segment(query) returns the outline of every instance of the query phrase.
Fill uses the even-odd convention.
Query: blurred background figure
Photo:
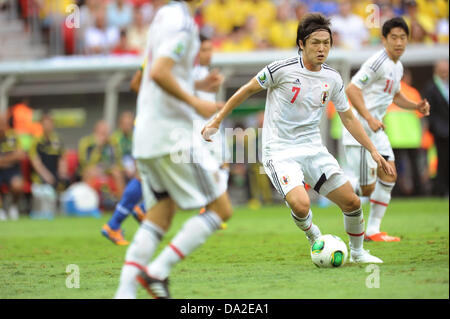
[[[100,196],[101,207],[105,209],[109,209],[113,208],[122,195],[125,183],[125,180],[122,165],[122,156],[118,147],[110,138],[110,131],[109,126],[106,121],[100,120],[95,125],[93,134],[84,137],[80,140],[78,149],[79,165],[79,174],[82,178],[82,181],[88,184],[98,192]]]
[[[273,48],[274,47],[282,49],[294,48],[297,34],[298,21],[295,16],[289,1],[285,0],[278,6],[277,11],[276,21],[271,24],[269,28],[269,42]]]
[[[54,129],[54,125],[52,117],[48,114],[43,114],[41,121],[43,133],[40,137],[36,137],[33,141],[29,153],[29,157],[33,168],[33,172],[31,177],[32,183],[32,195],[33,197],[30,217],[35,218],[52,218],[56,212],[57,206],[58,191],[62,190],[68,183],[67,167],[63,157],[64,147],[61,139]]]
[[[127,182],[134,177],[136,173],[136,169],[134,160],[132,156],[132,142],[134,123],[134,116],[133,112],[129,111],[125,111],[120,114],[118,128],[111,136],[111,140],[116,146],[120,152],[122,164],[124,168],[125,176]]]
[[[145,22],[141,7],[136,7],[134,10],[134,17],[132,23],[127,30],[127,35],[128,47],[141,53],[144,52],[145,47],[146,43],[146,37],[149,25]]]
[[[0,220],[6,220],[8,215],[11,220],[17,220],[19,217],[19,209],[18,205],[20,198],[23,194],[24,188],[24,181],[21,170],[21,161],[25,158],[26,154],[21,148],[19,139],[14,130],[10,129],[8,123],[6,114],[0,114],[0,189],[1,193],[0,200]],[[9,206],[7,215],[5,206]]]
[[[435,27],[435,23],[430,15],[425,13],[423,8],[419,8],[418,3],[414,0],[405,1],[406,12],[405,19],[411,31],[410,39],[410,43],[432,43],[436,41],[434,31]]]
[[[367,27],[366,27],[362,18],[352,12],[352,2],[349,0],[339,0],[339,14],[331,16],[331,20],[332,30],[334,34],[333,40],[335,45],[350,50],[356,50],[367,44],[369,39],[369,35]]]
[[[132,23],[133,15],[133,7],[128,1],[124,0],[111,0],[107,6],[107,23],[109,27],[115,27],[119,29],[125,28]]]
[[[85,45],[85,49],[87,54],[108,54],[113,47],[119,42],[120,36],[119,30],[115,25],[109,26],[107,24],[105,11],[102,6],[95,13],[95,22],[93,26],[87,28],[84,39]]]
[[[120,36],[119,41],[116,46],[112,49],[111,54],[116,55],[139,55],[139,49],[134,48],[130,46],[130,44],[127,33],[127,30],[123,29],[120,32]]]
[[[424,96],[430,102],[429,131],[433,134],[435,146],[437,150],[438,164],[437,174],[433,182],[433,194],[440,196],[448,196],[449,192],[449,60],[442,60],[435,63],[433,79],[427,86]]]

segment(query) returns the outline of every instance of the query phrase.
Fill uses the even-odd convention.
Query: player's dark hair
[[[201,33],[200,32],[199,38],[201,43],[203,43],[205,41],[209,41],[211,40],[210,37],[208,37],[205,35]]]
[[[333,43],[332,33],[330,27],[331,24],[330,20],[320,13],[307,13],[304,17],[299,23],[297,30],[297,34],[296,43],[299,49],[299,53],[301,51],[300,42],[301,40],[304,46],[307,39],[313,32],[320,30],[328,31],[330,35],[331,46]]]
[[[403,18],[401,17],[395,17],[393,18],[388,20],[383,24],[382,29],[382,34],[385,39],[388,35],[392,29],[398,27],[403,29],[407,35],[408,37],[409,35],[409,28],[407,24]]]

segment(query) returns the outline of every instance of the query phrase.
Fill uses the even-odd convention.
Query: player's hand
[[[196,97],[194,97],[194,101],[192,104],[196,110],[198,114],[206,118],[210,118],[212,116],[224,106],[224,102],[214,102],[200,99]]]
[[[209,142],[212,142],[211,137],[213,135],[218,132],[221,123],[222,122],[216,119],[218,118],[214,118],[205,125],[201,132],[203,139]]]
[[[423,99],[425,100],[421,100],[417,105],[417,110],[425,116],[429,116],[430,106],[428,102],[427,99]]]
[[[375,162],[377,163],[378,167],[381,167],[387,175],[393,176],[394,175],[394,171],[390,164],[376,151],[374,151],[370,153]]]
[[[380,121],[373,117],[372,117],[367,121],[369,126],[372,130],[372,131],[376,132],[380,129],[383,129],[384,131],[385,127],[384,124]]]
[[[218,69],[213,69],[204,80],[205,88],[204,86],[204,91],[210,92],[214,92],[213,93],[217,92],[224,81],[224,76],[220,73]]]

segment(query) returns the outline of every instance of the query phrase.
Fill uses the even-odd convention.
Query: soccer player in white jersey
[[[416,104],[408,99],[400,92],[400,82],[403,75],[403,66],[399,60],[405,50],[408,39],[409,29],[402,17],[396,17],[384,22],[382,29],[382,41],[384,48],[376,53],[367,60],[353,77],[346,90],[347,95],[354,108],[354,114],[361,122],[367,134],[380,153],[388,162],[394,172],[394,175],[388,175],[368,156],[367,152],[351,135],[348,131],[344,129],[343,140],[348,166],[357,178],[357,182],[354,186],[356,192],[363,196],[370,196],[370,213],[365,236],[366,240],[391,242],[400,240],[399,237],[390,236],[385,232],[380,231],[381,222],[391,198],[391,193],[397,177],[394,159],[394,154],[388,138],[384,131],[383,117],[385,116],[387,107],[393,102],[404,109],[417,110],[423,114],[428,116],[430,106],[425,99]]]
[[[212,116],[220,106],[218,103],[202,100],[194,95],[194,82],[192,71],[199,47],[198,28],[193,19],[196,1],[173,1],[159,9],[150,27],[145,56],[149,59],[143,71],[143,78],[139,89],[135,130],[133,138],[133,155],[136,160],[142,183],[142,189],[147,210],[146,218],[142,223],[127,251],[118,289],[114,298],[136,298],[138,282],[155,298],[170,298],[168,286],[168,277],[172,267],[204,242],[211,235],[232,215],[232,209],[226,190],[226,182],[221,177],[218,164],[208,151],[202,152],[202,141],[198,133],[194,134],[193,126],[195,121]],[[206,213],[189,218],[183,227],[149,266],[149,262],[163,236],[168,231],[177,206],[183,209],[206,207]]]
[[[367,148],[376,163],[386,169],[386,174],[392,174],[392,169],[377,151],[360,124],[351,111],[345,96],[343,80],[338,72],[325,64],[332,42],[329,20],[321,14],[313,13],[305,16],[299,24],[296,41],[301,55],[292,58],[274,62],[265,67],[252,79],[238,90],[226,103],[224,107],[201,132],[205,140],[211,141],[211,136],[219,127],[221,122],[231,110],[239,105],[252,95],[264,89],[268,90],[266,102],[262,143],[264,168],[275,187],[291,209],[291,215],[296,225],[305,233],[311,245],[321,234],[319,228],[313,224],[309,198],[304,186],[303,181],[309,184],[313,189],[338,205],[343,212],[345,229],[349,236],[350,261],[360,263],[382,263],[381,259],[373,256],[363,249],[364,221],[359,197],[355,194],[338,163],[322,143],[319,128],[319,122],[329,100],[333,101],[343,123],[361,144]]]
[[[210,68],[213,52],[213,45],[211,40],[205,36],[200,35],[201,46],[200,47],[198,57],[198,62],[194,69],[194,78],[197,84],[207,79],[209,84],[214,84],[208,90],[204,89],[198,89],[198,84],[194,93],[203,100],[213,101],[217,101],[217,92],[224,80],[224,76],[220,73],[218,69],[214,69],[210,70]],[[229,150],[229,146],[225,137],[225,132],[223,126],[222,129],[215,138],[216,140],[220,139],[219,143],[210,143],[203,141],[205,145],[210,151],[220,165],[220,172],[224,175],[224,179],[228,180],[229,174],[229,163],[231,159],[231,155]],[[207,118],[202,124],[200,128],[201,129],[211,118]]]

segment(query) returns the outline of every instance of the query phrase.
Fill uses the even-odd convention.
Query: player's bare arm
[[[236,91],[232,96],[225,104],[224,106],[210,122],[202,129],[201,133],[204,139],[209,142],[212,142],[211,136],[215,134],[224,118],[235,108],[241,104],[251,96],[263,90],[257,81],[256,78],[252,78],[251,80]]]
[[[362,92],[363,91],[351,82],[346,89],[346,93],[352,105],[357,111],[368,123],[371,129],[375,132],[379,130],[380,128],[383,129],[385,128],[384,124],[380,121],[372,116],[368,110],[365,104]]]
[[[344,112],[338,112],[342,122],[345,127],[356,140],[364,147],[369,151],[372,157],[379,167],[381,167],[387,175],[393,175],[394,173],[392,168],[386,161],[378,152],[368,136],[367,135],[359,120],[354,116],[353,112],[350,109]]]
[[[168,57],[159,57],[154,63],[150,72],[150,78],[154,81],[165,91],[171,95],[193,107],[198,113],[204,117],[210,117],[221,107],[220,103],[211,102],[202,100],[195,96],[188,93],[181,88],[173,74],[172,71],[175,61]]]
[[[425,99],[421,100],[418,104],[408,99],[403,93],[399,92],[394,96],[393,101],[394,103],[402,108],[412,110],[416,110],[423,114],[423,115],[428,116],[430,110],[430,106],[427,100]]]

